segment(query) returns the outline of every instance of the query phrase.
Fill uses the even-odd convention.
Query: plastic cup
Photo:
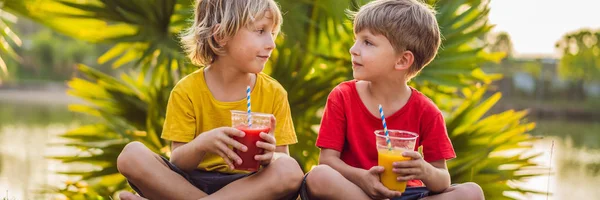
[[[244,111],[231,110],[232,127],[236,128],[246,133],[244,137],[234,137],[234,139],[243,144],[249,149],[245,152],[235,149],[235,153],[243,160],[241,164],[234,163],[235,170],[236,169],[248,171],[256,171],[260,168],[260,163],[254,159],[255,155],[259,155],[263,153],[263,149],[256,146],[257,141],[264,141],[260,136],[260,132],[269,133],[272,125],[271,120],[274,116],[271,114],[269,114],[254,112],[251,113],[251,118],[252,124],[249,128],[247,118],[248,113]]]
[[[402,153],[406,151],[414,151],[415,146],[418,135],[411,132],[399,130],[388,130],[389,137],[391,145],[391,150],[387,144],[386,137],[384,130],[375,131],[378,154],[378,165],[385,168],[384,172],[380,176],[381,181],[388,189],[397,191],[404,192],[406,187],[406,181],[398,181],[397,179],[398,175],[392,171],[394,162],[398,162],[410,160],[411,158],[402,156]]]

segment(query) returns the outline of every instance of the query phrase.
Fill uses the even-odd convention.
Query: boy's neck
[[[253,81],[254,74],[248,73],[238,70],[238,68],[230,66],[226,66],[227,64],[220,62],[216,61],[209,66],[205,68],[205,78],[210,80],[212,82],[225,87],[235,86],[242,85],[249,85],[253,86],[254,82]]]
[[[241,100],[246,97],[246,87],[250,86],[253,91],[256,82],[256,78],[255,74],[244,72],[240,70],[236,67],[224,65],[220,63],[215,62],[209,66],[204,69],[204,76],[205,82],[213,97],[217,100],[223,102],[233,102]]]
[[[411,94],[411,90],[406,81],[402,79],[398,79],[400,80],[388,81],[383,80],[379,81],[367,81],[367,92],[373,99],[378,101],[382,104],[386,105],[393,104],[397,102],[402,102],[407,101]]]

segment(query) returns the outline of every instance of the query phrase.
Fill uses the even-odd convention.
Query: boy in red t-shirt
[[[305,177],[301,193],[302,199],[484,199],[483,192],[476,183],[468,183],[452,185],[445,161],[454,158],[455,154],[447,133],[442,113],[430,99],[415,89],[408,86],[407,82],[434,58],[440,43],[440,34],[434,12],[430,7],[415,0],[377,0],[364,5],[354,16],[355,45],[350,49],[354,80],[341,83],[329,95],[316,144],[321,150],[319,161],[321,165],[314,168]],[[378,109],[378,104],[382,105],[385,113],[391,114],[386,118],[388,128],[409,131],[418,134],[415,150],[403,153],[403,157],[410,157],[411,161],[395,162],[393,172],[398,174],[398,181],[408,181],[408,187],[404,193],[390,190],[380,182],[379,176],[385,169],[381,166],[377,166],[378,157],[374,131],[383,128]],[[422,145],[423,156],[416,151]]]

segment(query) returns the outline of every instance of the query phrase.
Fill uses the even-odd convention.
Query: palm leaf
[[[506,191],[523,192],[530,192],[506,186],[509,181],[522,180],[528,177],[542,175],[544,171],[539,169],[526,174],[518,175],[532,167],[537,166],[532,160],[540,154],[524,157],[520,154],[513,156],[503,151],[520,149],[525,150],[531,148],[527,144],[537,140],[526,133],[534,129],[535,124],[524,121],[526,111],[515,112],[511,110],[496,114],[483,117],[500,98],[501,94],[497,93],[486,99],[482,98],[487,90],[487,86],[474,89],[464,89],[465,101],[453,111],[447,119],[447,129],[458,157],[448,162],[448,166],[453,181],[458,183],[471,181],[479,184],[483,189],[487,199],[507,199],[502,193]],[[505,168],[501,166],[514,166],[511,168]]]
[[[18,47],[22,45],[22,42],[18,36],[13,32],[11,28],[11,24],[13,24],[17,21],[17,17],[11,13],[15,12],[11,8],[16,7],[21,4],[10,2],[0,2],[0,31],[0,50],[0,86],[2,83],[4,78],[8,76],[8,67],[5,61],[6,58],[14,59],[20,62],[21,58],[16,54],[14,47]]]

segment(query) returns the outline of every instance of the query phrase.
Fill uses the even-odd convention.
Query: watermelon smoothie
[[[273,115],[269,114],[254,112],[251,113],[251,126],[248,125],[248,113],[243,111],[231,110],[232,127],[233,127],[246,133],[244,137],[232,137],[237,141],[244,145],[248,148],[246,152],[236,149],[235,152],[242,160],[241,164],[234,163],[235,170],[256,171],[259,169],[260,165],[259,161],[255,160],[254,156],[263,154],[263,149],[256,145],[259,140],[265,142],[260,136],[261,131],[262,132],[269,134],[271,130]]]
[[[264,126],[260,127],[254,126],[250,127],[241,125],[236,128],[246,133],[244,137],[235,137],[236,140],[246,146],[249,149],[245,152],[236,149],[235,152],[239,155],[242,160],[242,164],[238,165],[237,163],[234,164],[235,168],[241,170],[253,171],[257,171],[261,163],[254,159],[255,155],[259,155],[263,154],[263,149],[256,146],[257,141],[264,141],[260,136],[260,132],[269,133],[270,131],[270,127],[266,127]]]

